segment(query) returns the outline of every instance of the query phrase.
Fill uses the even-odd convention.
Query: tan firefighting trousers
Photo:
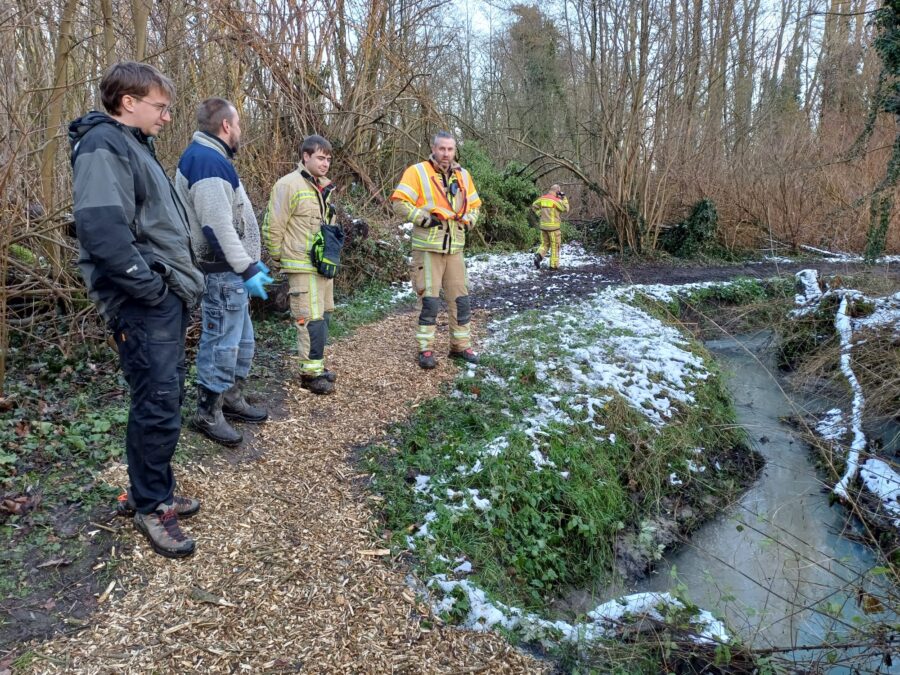
[[[314,377],[324,373],[324,350],[328,334],[328,321],[334,309],[333,288],[333,280],[318,274],[306,273],[287,273],[289,284],[289,299],[291,314],[295,322],[297,333],[297,341],[301,372],[304,377]]]
[[[446,254],[413,250],[411,276],[413,289],[418,298],[420,311],[419,322],[416,337],[420,352],[432,350],[441,292],[448,306],[451,351],[463,351],[471,346],[470,322],[471,318],[471,306],[467,288],[467,281],[465,265],[462,253]]]

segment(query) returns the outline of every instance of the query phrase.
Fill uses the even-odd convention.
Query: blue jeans
[[[130,298],[122,304],[112,325],[124,376],[129,385],[131,397],[126,436],[126,451],[131,491],[138,512],[147,513],[154,511],[159,504],[171,501],[175,486],[171,462],[180,434],[185,372],[185,337],[190,315],[183,302],[171,291],[159,305],[151,307]]]
[[[249,295],[240,276],[231,272],[212,273],[206,276],[206,289],[201,301],[202,329],[197,356],[197,383],[207,389],[220,394],[231,388],[237,378],[247,378],[255,350],[255,338],[249,311]]]

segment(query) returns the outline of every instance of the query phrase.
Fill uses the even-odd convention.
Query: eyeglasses
[[[145,102],[156,109],[159,113],[160,117],[164,116],[167,114],[171,116],[175,114],[174,106],[158,102],[151,102],[141,97],[133,96],[131,97],[138,101]]]

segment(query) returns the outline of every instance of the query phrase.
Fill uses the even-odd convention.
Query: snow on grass
[[[615,436],[605,432],[599,418],[606,405],[617,395],[637,411],[657,430],[674,420],[678,407],[695,405],[694,387],[710,376],[702,358],[691,351],[689,341],[677,331],[632,303],[639,294],[665,301],[713,284],[691,284],[680,287],[636,286],[599,291],[578,304],[540,314],[540,324],[535,323],[536,313],[509,317],[493,323],[485,349],[533,366],[540,392],[528,395],[525,412],[509,431],[467,451],[468,463],[457,464],[443,476],[420,476],[416,478],[415,496],[428,510],[421,527],[407,541],[411,549],[424,539],[434,539],[431,524],[444,514],[451,518],[463,511],[490,510],[490,500],[472,489],[454,490],[448,484],[484,471],[490,462],[511,461],[506,455],[514,434],[520,444],[523,436],[532,447],[527,456],[531,471],[557,471],[564,480],[570,476],[546,456],[549,436],[564,434],[577,423],[592,425],[599,442],[615,443]],[[651,616],[662,621],[665,607],[684,609],[680,602],[667,594],[638,594],[600,605],[590,615],[592,621],[576,625],[544,619],[514,607],[490,601],[484,591],[468,580],[458,581],[438,573],[427,582],[445,595],[435,604],[435,612],[451,612],[462,593],[466,599],[464,624],[479,631],[497,626],[522,630],[530,636],[538,631],[574,640],[610,637],[612,625],[631,615]],[[703,610],[695,618],[695,626],[702,639],[728,640],[724,626]],[[702,448],[696,448],[697,461],[687,461],[687,472],[705,472]],[[491,374],[491,381],[514,394],[511,382]],[[672,484],[682,483],[673,473]]]
[[[865,400],[861,386],[852,367],[852,353],[855,333],[864,328],[871,329],[893,325],[895,333],[900,325],[900,293],[883,298],[870,299],[854,289],[830,289],[822,294],[816,270],[803,270],[795,275],[805,290],[805,294],[796,296],[795,303],[801,306],[793,314],[804,314],[815,310],[824,298],[831,296],[841,298],[835,317],[835,328],[840,340],[840,369],[848,384],[853,396],[849,418],[850,431],[852,438],[846,460],[845,472],[832,490],[840,497],[847,500],[850,484],[859,476],[864,487],[880,499],[889,513],[900,515],[900,476],[885,462],[876,458],[861,461],[860,456],[866,449],[867,441],[861,425]],[[842,410],[836,408],[828,411],[823,419],[816,424],[816,432],[825,440],[839,440],[848,434]],[[854,318],[849,315],[850,302],[864,302],[873,306],[873,311],[865,317]],[[892,522],[900,530],[900,517]]]
[[[844,424],[843,413],[839,408],[833,408],[826,412],[824,417],[816,423],[815,428],[819,436],[825,440],[840,440],[847,434],[847,428]]]
[[[470,293],[495,285],[516,283],[532,279],[537,281],[542,278],[542,273],[534,268],[532,252],[517,252],[515,253],[480,253],[466,258],[468,289]],[[560,253],[560,268],[574,268],[607,265],[611,257],[588,254],[577,241],[562,245]],[[416,299],[410,281],[403,281],[392,284],[391,304],[398,304]],[[413,224],[407,223],[398,227],[402,238],[408,239]]]
[[[860,470],[860,476],[864,486],[881,500],[886,512],[894,516],[893,523],[894,527],[900,529],[900,475],[892,467],[882,460],[878,459],[869,459]]]
[[[518,252],[509,254],[477,254],[467,258],[466,263],[470,291],[501,283],[505,284],[521,282],[530,279],[538,280],[541,276],[541,272],[533,267],[533,252]],[[577,241],[562,245],[560,252],[560,269],[608,264],[610,256],[599,256],[588,254]]]
[[[555,348],[548,356],[544,335],[523,339],[522,332],[533,328],[527,319],[499,322],[498,330],[484,345],[489,352],[493,346],[516,344],[517,357],[532,361],[539,379],[545,380],[558,399],[543,398],[539,416],[527,421],[540,430],[548,420],[566,422],[552,412],[561,395],[570,400],[577,391],[586,401],[596,398],[597,392],[616,392],[658,428],[671,419],[678,404],[693,404],[692,384],[709,376],[702,359],[688,349],[688,342],[678,331],[628,302],[636,293],[668,298],[679,290],[654,286],[630,286],[620,289],[605,289],[575,306],[549,311],[540,320],[554,335]],[[681,293],[693,290],[699,285],[692,284],[681,287]],[[597,404],[591,403],[591,414]]]
[[[467,580],[453,580],[442,574],[431,578],[428,583],[430,588],[438,587],[443,593],[443,597],[432,605],[436,614],[452,613],[461,599],[465,599],[462,605],[465,615],[462,621],[463,626],[472,630],[482,632],[497,628],[520,631],[531,637],[555,637],[569,643],[588,643],[601,638],[616,637],[617,628],[639,622],[643,617],[664,622],[668,609],[684,610],[684,604],[668,593],[640,593],[614,599],[599,605],[587,614],[590,621],[574,624],[559,620],[551,621],[518,608],[491,601],[482,590]],[[723,624],[705,610],[699,610],[688,621],[696,632],[695,641],[702,643],[729,643],[730,637]]]

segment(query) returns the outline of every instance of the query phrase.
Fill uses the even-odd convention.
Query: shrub
[[[715,240],[718,227],[718,218],[715,205],[710,199],[703,199],[695,205],[687,219],[664,232],[659,240],[660,247],[667,252],[678,257],[691,257],[707,249]]]
[[[477,143],[469,141],[460,146],[460,162],[471,174],[483,203],[479,224],[472,234],[473,244],[486,247],[524,249],[531,247],[537,242],[537,232],[529,223],[530,204],[540,195],[534,183],[523,176],[524,168],[520,163],[510,162],[502,172],[497,169],[490,158]]]

